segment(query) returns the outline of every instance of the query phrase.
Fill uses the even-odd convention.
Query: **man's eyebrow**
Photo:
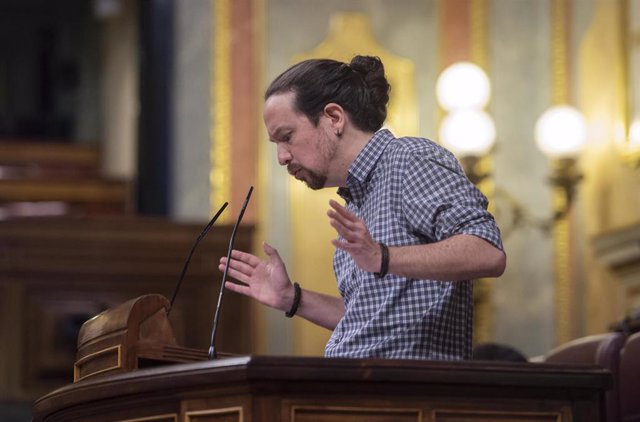
[[[278,142],[278,140],[282,133],[289,129],[286,127],[279,127],[274,131],[273,135],[269,135],[269,140],[272,142]]]

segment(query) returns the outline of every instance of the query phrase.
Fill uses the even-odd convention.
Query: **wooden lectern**
[[[80,332],[74,383],[49,393],[35,402],[33,409],[33,422],[393,422],[604,422],[604,393],[612,384],[611,374],[603,368],[592,366],[569,366],[538,363],[474,362],[441,362],[410,360],[340,359],[289,357],[243,356],[187,363],[175,363],[204,360],[205,352],[177,346],[167,319],[168,301],[160,295],[147,295],[129,301],[98,315],[85,323]]]
[[[90,377],[108,373],[127,372],[144,367],[170,363],[180,363],[206,360],[208,355],[205,351],[178,346],[167,316],[171,304],[163,295],[151,294],[132,299],[116,307],[103,312],[84,323],[79,333],[77,359],[74,365],[74,382]]]
[[[565,366],[533,363],[448,362],[292,357],[244,356],[210,361],[163,366],[110,375],[90,377],[52,392],[36,401],[33,410],[33,422],[152,422],[468,422],[603,422],[603,393],[611,384],[610,374],[602,368]]]

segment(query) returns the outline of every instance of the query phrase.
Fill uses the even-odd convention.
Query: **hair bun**
[[[384,76],[384,67],[382,62],[378,57],[370,56],[364,56],[356,55],[351,61],[349,65],[353,70],[363,75],[363,76],[367,76],[370,74],[377,75],[375,74]]]
[[[390,86],[385,76],[384,66],[379,57],[371,56],[366,56],[356,55],[351,61],[349,65],[351,69],[361,75],[366,85],[369,92],[369,97],[373,107],[377,111],[369,117],[375,120],[385,120],[387,111],[387,104],[389,100],[389,96]]]

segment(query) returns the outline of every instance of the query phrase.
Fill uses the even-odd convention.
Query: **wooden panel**
[[[449,411],[434,411],[432,419],[435,422],[571,422],[571,419],[563,419],[559,413],[538,413],[526,412],[504,411],[494,411],[490,412],[482,411],[464,412],[462,411],[453,410]]]
[[[179,224],[156,218],[52,218],[48,219],[25,219],[0,222],[0,305],[0,326],[5,334],[0,349],[0,400],[32,400],[48,391],[72,381],[78,329],[86,320],[104,310],[143,294],[158,293],[170,298],[188,252],[204,224]],[[170,321],[179,345],[204,350],[208,348],[215,301],[220,284],[221,275],[217,269],[217,258],[226,254],[231,227],[215,226],[196,251],[170,316]],[[250,301],[239,295],[227,294],[221,315],[217,347],[221,352],[248,353],[251,346]],[[244,227],[238,233],[237,248],[250,248],[252,228]]]
[[[99,152],[97,146],[65,143],[53,143],[48,141],[38,142],[33,142],[2,140],[0,143],[0,163],[34,167],[34,163],[41,166],[69,166],[77,168],[83,168],[96,169],[99,165]]]
[[[117,422],[177,422],[177,414],[165,414],[163,415],[151,416],[139,418],[132,419],[118,420]]]
[[[418,409],[375,408],[369,407],[343,407],[321,406],[294,406],[291,411],[291,422],[420,422],[423,420],[422,415],[422,411]]]
[[[231,407],[233,408],[214,409],[195,411],[186,412],[185,417],[185,422],[243,422],[244,420],[242,407]]]
[[[331,421],[367,422],[375,421],[466,422],[603,422],[603,398],[605,389],[611,386],[611,375],[601,368],[524,363],[502,364],[482,362],[442,362],[362,359],[335,359],[259,356],[246,356],[139,370],[135,372],[107,376],[66,386],[36,401],[34,405],[33,422],[75,421],[92,412],[100,416],[95,422],[110,422],[119,419],[166,413],[179,408],[182,422],[187,414],[199,421],[238,420],[242,415],[244,422]]]
[[[0,145],[0,219],[7,219],[25,216],[80,215],[119,215],[130,214],[133,210],[133,185],[128,181],[110,179],[102,176],[100,172],[99,154],[97,146],[28,142],[10,142],[2,141]]]
[[[88,202],[124,204],[131,196],[130,185],[119,181],[111,181],[96,179],[78,180],[0,180],[0,200],[5,201],[58,201],[82,203]]]

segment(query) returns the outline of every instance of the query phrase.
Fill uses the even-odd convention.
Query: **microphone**
[[[215,222],[224,210],[228,205],[228,202],[225,202],[202,231],[194,243],[185,263],[175,288],[170,302],[170,306],[167,312],[167,318],[171,311],[174,302],[180,288],[193,254],[196,248],[200,241],[204,238]]]
[[[215,340],[222,301],[225,289],[225,281],[226,281],[234,243],[236,235],[237,229],[241,221],[251,196],[253,190],[253,186],[250,186],[237,220],[233,228],[229,244],[227,255],[227,259],[223,274],[219,295],[213,322],[210,345],[208,352],[208,356],[209,360],[217,359],[217,355],[215,347]]]

